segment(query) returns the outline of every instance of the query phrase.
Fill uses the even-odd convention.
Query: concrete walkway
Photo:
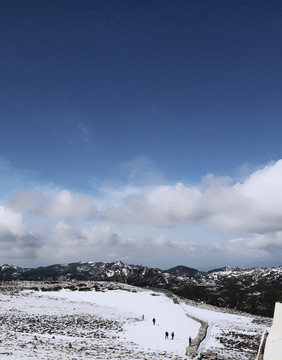
[[[199,346],[206,336],[208,327],[208,323],[201,320],[191,315],[186,313],[186,316],[200,323],[201,324],[197,337],[192,339],[191,345],[186,348],[186,355],[191,356],[195,356],[197,355]]]

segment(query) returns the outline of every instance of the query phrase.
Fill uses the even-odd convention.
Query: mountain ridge
[[[165,270],[157,268],[152,268],[142,265],[128,265],[121,261],[111,262],[79,262],[66,264],[57,264],[32,268],[23,268],[13,265],[5,264],[0,267],[0,281],[50,281],[73,280],[112,281],[142,287],[151,287],[169,290],[178,295],[192,300],[205,302],[212,305],[239,310],[254,314],[272,317],[275,301],[282,301],[282,267],[250,268],[236,268],[228,266],[210,271],[206,273],[181,265]]]

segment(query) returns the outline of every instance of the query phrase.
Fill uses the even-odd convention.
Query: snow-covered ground
[[[216,352],[227,359],[254,359],[263,330],[269,325],[268,319],[239,314],[224,313],[210,307],[189,302],[182,299],[178,303],[163,293],[119,284],[97,283],[96,290],[86,291],[73,291],[65,289],[58,291],[40,291],[25,289],[16,284],[8,289],[0,290],[0,359],[114,359],[142,360],[147,359],[178,360],[193,359],[185,354],[189,336],[196,338],[201,324],[190,317],[196,317],[208,323],[207,336],[200,346],[200,351],[212,353]],[[175,332],[175,338],[171,339],[171,331]],[[169,334],[169,339],[165,339],[166,330]],[[152,321],[153,318],[157,319],[154,326]]]

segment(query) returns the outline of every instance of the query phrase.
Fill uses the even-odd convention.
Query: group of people
[[[168,339],[169,338],[169,334],[166,330],[165,335],[165,339]],[[153,325],[157,324],[156,323],[156,319],[154,317],[152,320]],[[174,331],[172,331],[171,336],[172,341],[174,338]],[[144,320],[144,315],[142,315],[142,319]]]
[[[195,356],[194,360],[201,360],[203,359],[201,354],[199,352],[196,357]],[[218,358],[217,359],[217,354],[213,355],[212,356],[210,359],[211,360],[217,360]],[[188,339],[189,343],[189,346],[193,345],[192,344],[192,339],[190,335]],[[165,339],[169,339],[169,334],[166,330],[165,335]],[[173,330],[171,333],[171,339],[173,340],[175,335]],[[154,317],[152,320],[153,325],[157,324],[156,323],[156,319]],[[144,320],[144,315],[142,315],[142,320]]]
[[[165,339],[168,339],[169,338],[169,334],[166,330],[165,335]],[[171,338],[173,341],[174,337],[174,332],[172,332],[171,334]]]

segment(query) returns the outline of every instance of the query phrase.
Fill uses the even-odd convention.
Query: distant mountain
[[[30,268],[27,269],[5,264],[0,269],[0,281],[19,280],[39,281],[46,280],[56,281],[61,280],[70,280],[74,279],[81,280],[112,281],[131,284],[142,287],[147,286],[163,288],[170,288],[175,284],[182,283],[183,279],[177,277],[156,268],[151,268],[140,265],[127,265],[120,261],[110,263],[98,262],[79,262],[67,264],[58,264],[30,269]]]
[[[193,268],[191,268],[181,265],[174,267],[167,270],[164,270],[165,273],[168,273],[177,276],[188,277],[192,277],[196,275],[197,274],[202,273],[198,270]]]
[[[226,267],[203,273],[195,269],[183,266],[179,266],[166,270],[138,265],[127,265],[120,261],[108,263],[102,262],[78,262],[67,264],[57,264],[44,267],[32,268],[23,268],[6,264],[0,267],[0,281],[50,281],[73,280],[113,281],[143,287],[155,287],[169,290],[180,296],[198,301],[202,301],[212,305],[240,310],[255,314],[272,317],[275,302],[282,301],[282,267],[270,268],[256,268],[246,269]]]
[[[0,267],[0,281],[8,281],[22,279],[22,274],[23,274],[25,270],[23,268],[12,265],[6,264],[5,264]]]
[[[207,275],[197,279],[197,284],[184,287],[176,291],[177,294],[191,299],[203,301],[212,305],[240,310],[254,314],[272,317],[274,309],[275,302],[282,302],[282,267],[266,268],[254,268],[246,269],[226,267],[221,269],[216,269],[207,273]]]

